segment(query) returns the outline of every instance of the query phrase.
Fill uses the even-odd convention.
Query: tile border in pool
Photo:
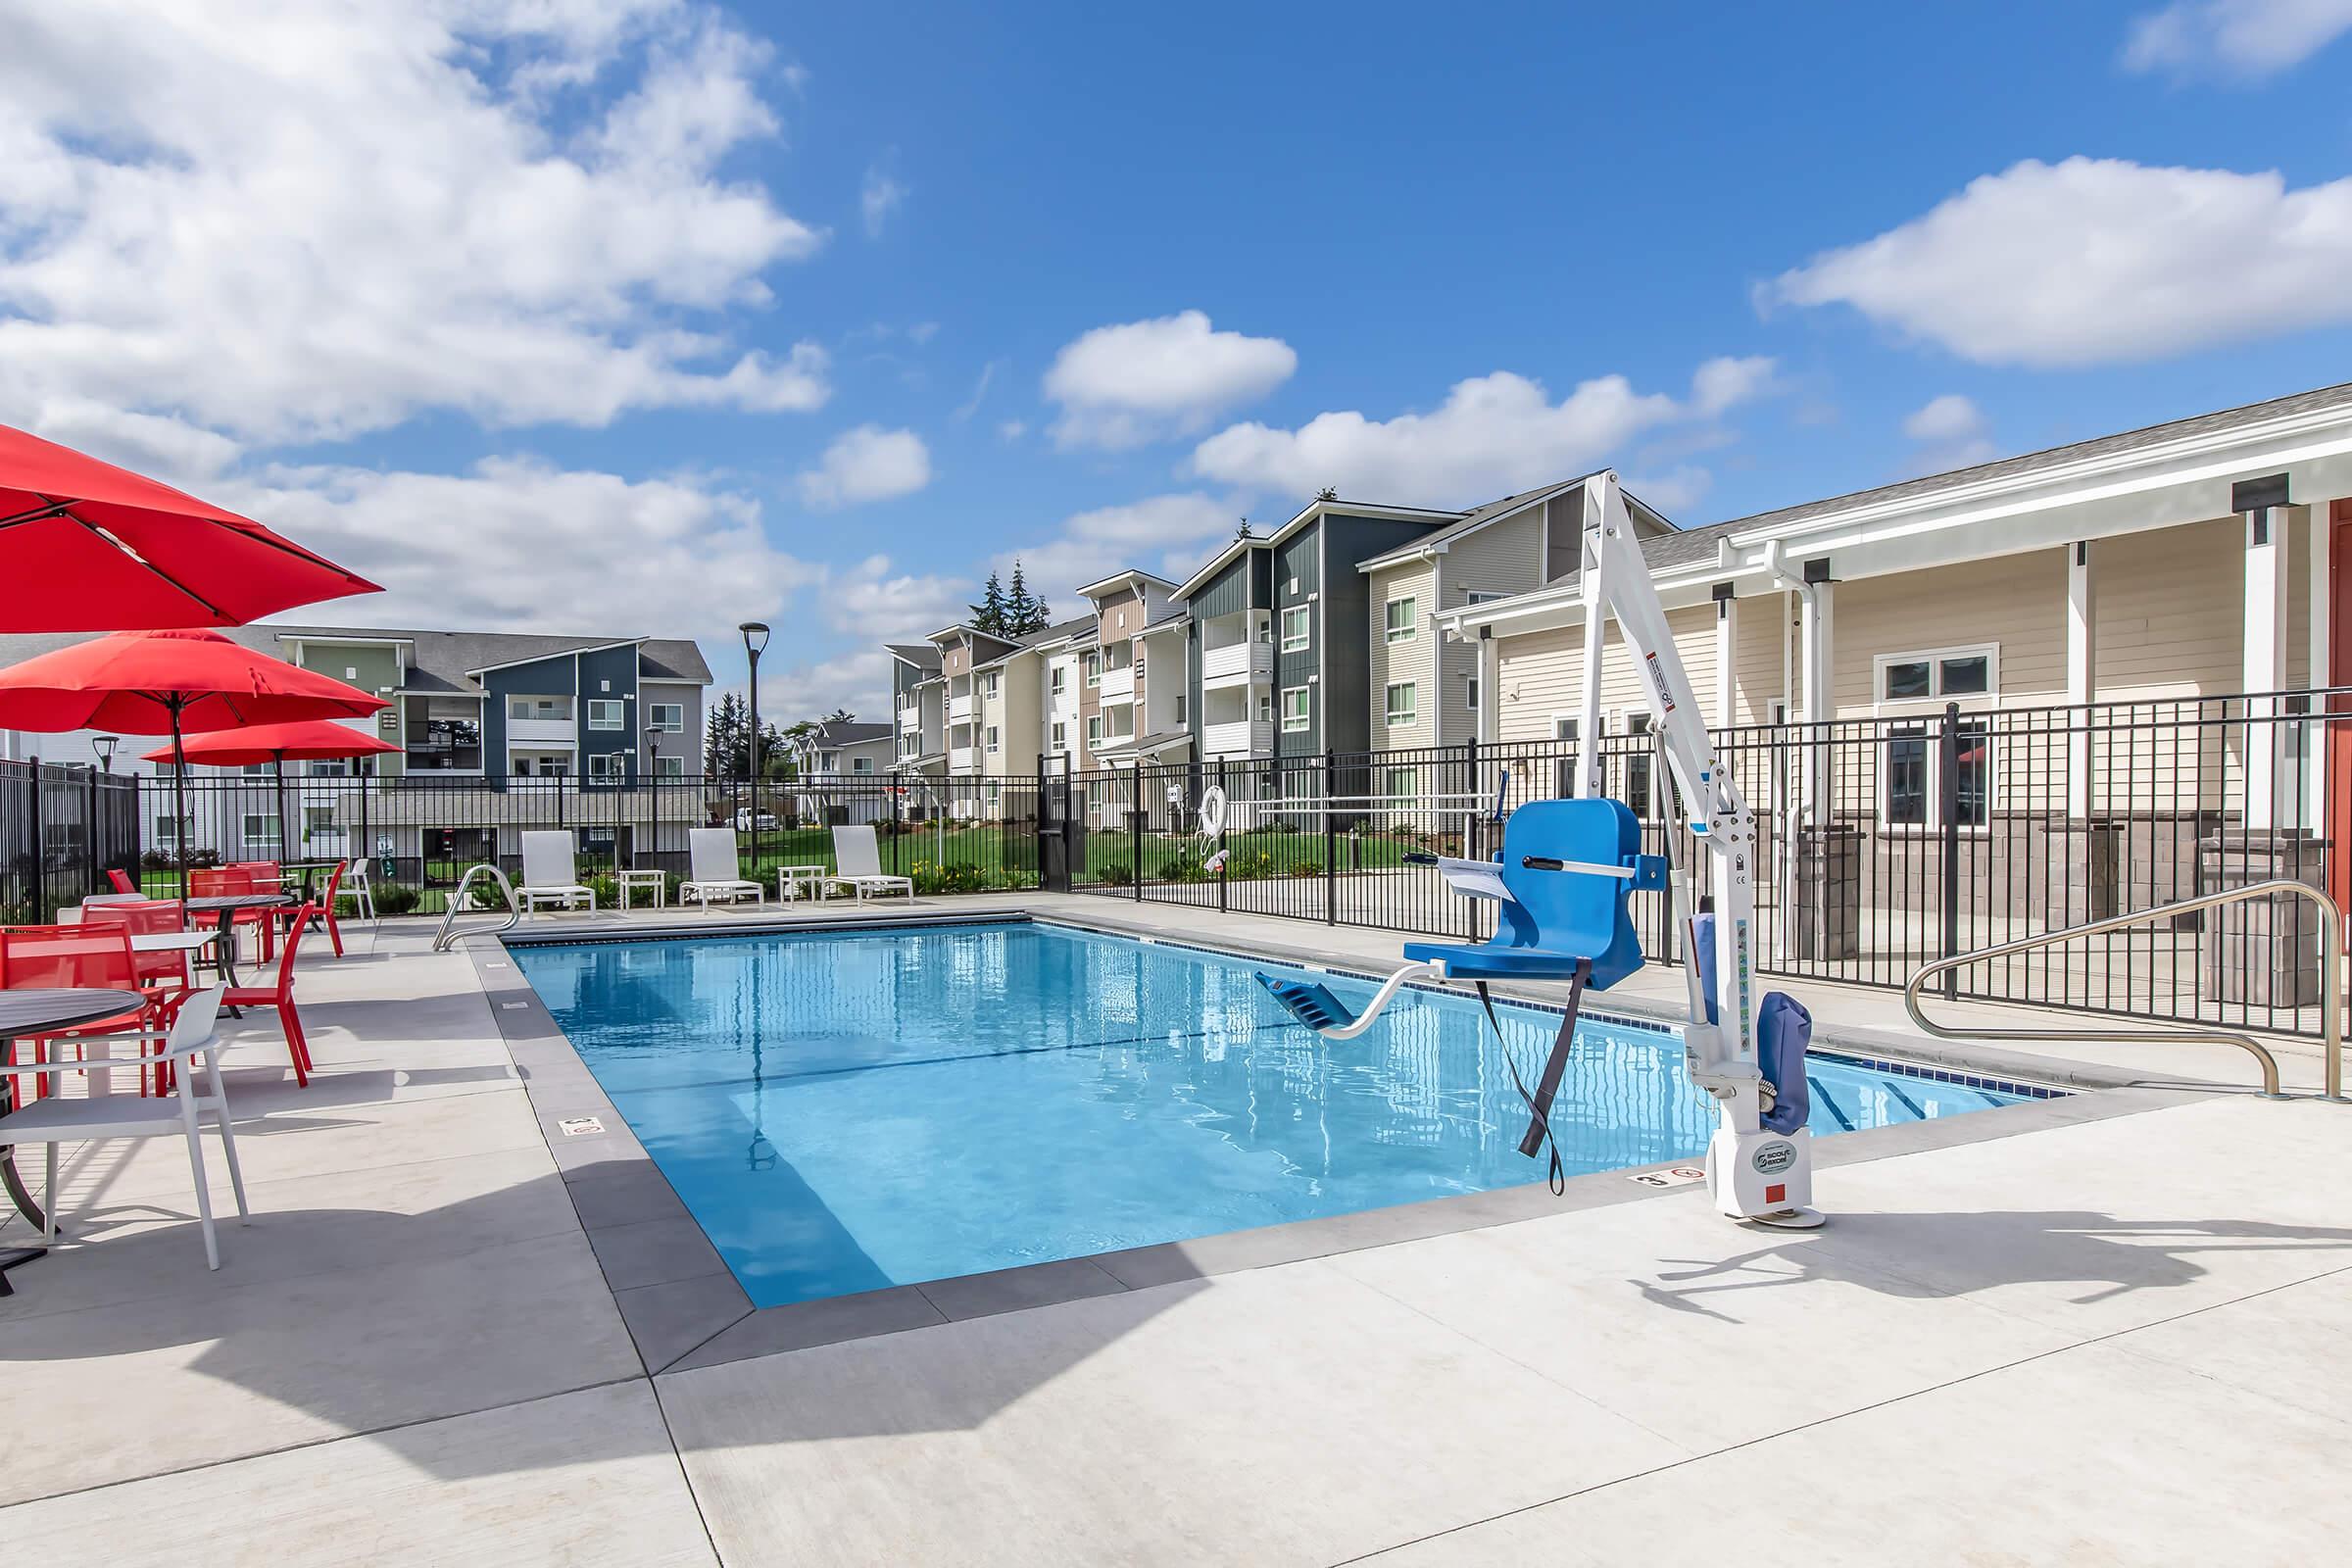
[[[764,1308],[756,1309],[546,1007],[505,952],[506,947],[748,937],[834,930],[1034,922],[1233,956],[1265,958],[1374,979],[1357,961],[1247,952],[1017,909],[942,916],[808,918],[710,929],[690,924],[504,934],[496,950],[467,945],[494,1022],[513,1054],[541,1129],[649,1376],[1133,1290],[1142,1290],[1566,1212],[1676,1196],[1626,1179],[1654,1165],[1575,1176],[1557,1198],[1540,1180],[1518,1186]],[[1817,1147],[1816,1168],[1824,1169],[2158,1108],[2212,1092],[2122,1087],[2074,1092],[1981,1076],[1982,1086],[2034,1098],[1961,1116],[1846,1133]],[[1871,1061],[1842,1050],[1826,1053],[1893,1071],[1968,1075],[1899,1058]],[[1656,1018],[1610,1016],[1605,1021],[1670,1033]],[[599,1131],[567,1135],[564,1123],[597,1117]],[[1546,1008],[1543,1000],[1513,995],[1514,1003]]]

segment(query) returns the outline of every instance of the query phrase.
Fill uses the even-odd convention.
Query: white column
[[[2307,688],[2317,689],[2328,685],[2331,662],[2331,552],[2330,504],[2326,499],[2310,504],[2307,514]],[[2319,834],[2326,825],[2328,746],[2326,725],[2316,718],[2300,727],[2303,739],[2306,817],[2304,825]],[[2312,705],[2315,713],[2331,705],[2315,701]]]
[[[1718,586],[1716,599],[1715,653],[1716,695],[1714,722],[1718,728],[1727,728],[1737,723],[1736,687],[1737,601],[1730,595],[1730,584]]]
[[[2066,702],[2070,705],[2085,705],[2095,701],[2095,603],[2090,542],[2079,540],[2068,547],[2066,652]],[[2082,712],[2074,715],[2069,747],[2067,808],[2069,818],[2080,821],[2090,815],[2093,748],[2087,730],[2090,714]]]
[[[1801,596],[1802,621],[1800,629],[1803,717],[1806,724],[1824,724],[1834,717],[1832,679],[1834,639],[1835,584],[1826,581],[1810,584],[1810,592]],[[1809,764],[1803,769],[1805,820],[1817,825],[1826,825],[1832,806],[1831,749],[1825,736],[1816,733],[1808,737]]]
[[[2286,684],[2285,648],[2287,570],[2283,509],[2266,508],[2244,514],[2245,562],[2243,603],[2241,691],[2248,694],[2276,692]],[[2271,721],[2273,703],[2251,697],[2246,706],[2249,722],[2245,751],[2247,828],[2268,829],[2274,825],[2283,729]]]
[[[1494,636],[1491,628],[1482,628],[1475,646],[1479,675],[1479,704],[1476,718],[1478,739],[1483,744],[1491,744],[1500,739],[1499,708],[1500,696],[1500,639]]]

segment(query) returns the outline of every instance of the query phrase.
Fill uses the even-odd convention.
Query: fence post
[[[1327,746],[1324,761],[1322,799],[1324,829],[1323,858],[1326,899],[1326,924],[1336,924],[1336,818],[1334,803],[1336,799],[1336,757],[1332,749]]]
[[[1134,898],[1137,903],[1143,901],[1144,863],[1144,839],[1146,828],[1146,815],[1143,803],[1143,766],[1139,756],[1132,764],[1130,830],[1133,841]]]
[[[41,760],[36,756],[29,760],[30,844],[32,870],[34,924],[49,924],[52,906],[48,897],[46,857],[45,805]]]
[[[1461,854],[1465,858],[1476,859],[1483,858],[1482,819],[1477,813],[1478,800],[1482,792],[1479,764],[1479,747],[1475,736],[1464,744],[1467,787],[1465,792],[1472,801],[1465,817],[1465,832]],[[1483,900],[1464,898],[1457,901],[1463,906],[1464,940],[1475,942],[1479,940],[1479,912]]]
[[[1938,807],[1940,811],[1941,860],[1941,949],[1944,958],[1959,955],[1959,871],[1960,863],[1958,703],[1946,703],[1939,742]],[[1945,998],[1957,996],[1957,969],[1947,969],[1941,977]]]
[[[1065,750],[1061,755],[1061,790],[1058,827],[1062,841],[1062,864],[1067,885],[1061,891],[1072,892],[1083,880],[1083,868],[1072,863],[1076,838],[1074,823],[1080,805],[1075,795],[1074,773],[1071,753]]]
[[[1219,863],[1218,876],[1219,910],[1224,913],[1229,907],[1228,880],[1230,867],[1230,851],[1224,842],[1224,822],[1222,817],[1219,824],[1220,832],[1214,853],[1224,853],[1225,858]],[[1232,811],[1230,800],[1226,796],[1227,771],[1225,759],[1220,756],[1217,760],[1217,786],[1221,800],[1225,800],[1224,816],[1230,816]]]
[[[82,884],[85,893],[98,891],[103,886],[101,867],[103,860],[99,841],[101,830],[100,804],[100,773],[94,768],[88,772],[84,845],[84,873]]]

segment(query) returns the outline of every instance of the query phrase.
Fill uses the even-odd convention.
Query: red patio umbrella
[[[399,752],[400,748],[378,737],[331,720],[314,719],[204,732],[182,742],[176,755],[172,746],[161,747],[142,755],[150,762],[232,766],[273,764],[282,847],[288,840],[283,764],[288,760],[335,760]]]
[[[173,741],[175,824],[185,823],[184,773],[186,733],[307,719],[365,716],[386,706],[384,699],[239,645],[215,630],[187,629],[115,633],[40,655],[0,671],[0,727],[49,733],[95,729],[136,734],[170,734]],[[181,885],[185,896],[187,865],[182,845]]]
[[[6,425],[0,425],[0,580],[12,585],[0,599],[0,630],[27,632],[236,625],[292,606],[379,590],[378,586],[285,539],[262,524],[156,481]]]

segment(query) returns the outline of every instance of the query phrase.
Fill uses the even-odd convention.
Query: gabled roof
[[[1228,542],[1174,591],[1177,599],[1189,599],[1231,562],[1247,550],[1271,548],[1272,540],[1269,536],[1250,535],[1236,537]]]
[[[892,738],[893,726],[885,722],[853,721],[819,722],[814,736],[817,746],[824,748],[840,748]]]
[[[1080,596],[1091,599],[1132,583],[1152,584],[1172,592],[1178,585],[1162,577],[1137,567],[1130,567],[1111,574],[1097,582],[1079,587],[1076,591]]]
[[[1097,621],[1093,615],[1072,617],[1050,625],[1019,640],[1023,648],[1042,648],[1069,640],[1094,630]]]
[[[1322,515],[1333,514],[1424,523],[1435,526],[1465,515],[1458,511],[1400,507],[1337,499],[1327,501],[1319,499],[1310,503],[1268,537],[1268,543],[1277,543]]]
[[[1594,474],[1590,473],[1511,495],[1475,509],[1454,521],[1402,546],[1360,564],[1358,569],[1368,571],[1412,560],[1428,550],[1446,548],[1454,541],[1562,494],[1578,489]],[[1644,535],[1674,531],[1675,524],[1627,490],[1624,494],[1638,525],[1644,525]]]
[[[899,661],[918,670],[935,672],[940,669],[942,662],[939,648],[928,643],[918,644],[887,644],[886,651]]]

